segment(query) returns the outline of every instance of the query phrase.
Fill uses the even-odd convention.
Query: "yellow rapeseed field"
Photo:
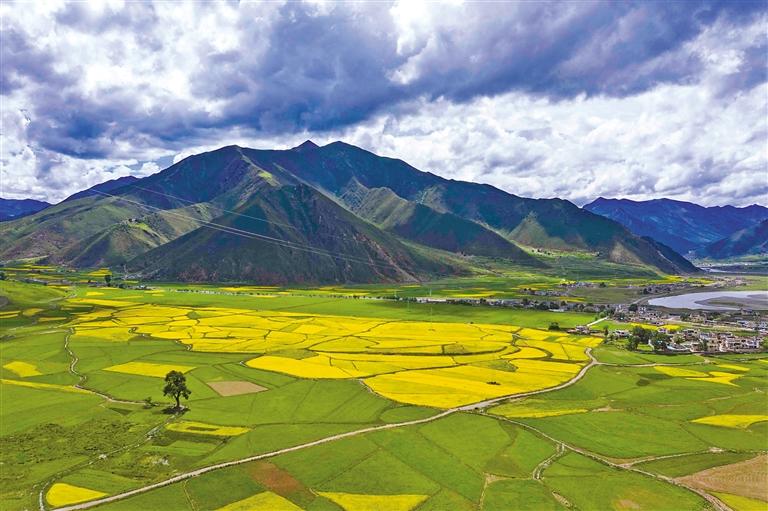
[[[768,415],[760,414],[747,415],[731,414],[722,414],[703,417],[691,421],[695,423],[734,428],[740,428],[745,429],[757,422],[768,421]]]
[[[669,376],[692,378],[697,378],[706,377],[707,373],[699,371],[692,370],[670,366],[655,366],[655,369],[660,372]]]
[[[735,511],[765,511],[768,507],[768,502],[752,498],[736,495],[720,492],[713,492],[711,493]]]
[[[143,362],[127,362],[129,363],[120,364],[104,368],[105,371],[109,371],[130,374],[163,378],[171,371],[175,370],[184,373],[188,372],[195,368],[194,366],[188,366],[176,364],[166,364]]]
[[[123,341],[142,342],[142,336],[175,341],[188,345],[195,351],[245,353],[259,355],[245,362],[248,367],[282,373],[302,378],[333,379],[359,378],[374,391],[401,402],[437,407],[452,407],[497,397],[556,386],[572,378],[588,360],[585,349],[600,340],[510,325],[412,321],[390,321],[382,319],[269,311],[259,311],[222,307],[188,307],[145,304],[97,297],[71,299],[75,305],[92,305],[93,311],[77,313],[70,325],[76,331],[73,339],[83,341]],[[189,371],[192,367],[136,361],[105,368],[110,371],[161,377],[171,370]],[[504,358],[516,370],[506,371],[484,367],[487,363]],[[703,374],[707,378],[720,376]]]
[[[36,368],[38,367],[33,364],[21,361],[13,361],[7,363],[3,365],[4,368],[9,370],[13,372],[17,375],[21,377],[37,376],[43,374]]]
[[[447,408],[465,405],[496,397],[527,392],[552,387],[565,382],[574,376],[580,369],[580,365],[534,360],[523,359],[514,361],[517,371],[511,372],[467,365],[441,369],[416,370],[375,376],[363,381],[375,392],[394,400],[411,404]]]
[[[64,483],[54,483],[46,494],[46,501],[51,505],[55,507],[59,507],[89,501],[108,495],[102,492]]]
[[[71,386],[34,382],[17,380],[7,379],[0,379],[0,384],[14,385],[42,390],[49,390],[66,392],[90,394],[90,391]]]
[[[733,370],[746,372],[750,370],[749,368],[737,365],[731,364],[717,364],[717,366],[721,368]]]
[[[234,426],[222,426],[191,421],[181,421],[166,425],[166,429],[177,432],[217,436],[236,436],[249,432],[250,428]]]
[[[537,418],[585,413],[589,412],[589,410],[580,408],[566,409],[550,409],[536,408],[535,406],[517,405],[515,402],[510,404],[502,405],[493,409],[492,413],[510,418]]]
[[[271,492],[263,492],[239,501],[227,505],[219,508],[215,511],[301,511],[302,508],[299,507],[283,497]]]
[[[656,370],[664,374],[671,376],[684,378],[688,380],[695,381],[735,385],[732,381],[740,378],[743,374],[727,373],[728,372],[714,371],[704,372],[668,366],[655,366]]]
[[[295,359],[284,357],[271,356],[267,355],[246,361],[246,365],[250,367],[284,373],[303,378],[336,379],[351,378],[366,375],[359,371],[349,370],[331,365],[331,360],[328,356],[318,355],[304,359]]]
[[[340,506],[346,511],[410,511],[427,499],[429,495],[416,495],[412,494],[392,495],[379,495],[357,494],[334,492],[318,492],[318,494],[332,501]]]

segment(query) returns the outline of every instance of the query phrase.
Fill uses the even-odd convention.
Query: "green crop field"
[[[376,299],[395,290],[390,286],[300,289],[164,284],[145,289],[88,286],[86,281],[104,277],[80,272],[67,283],[50,285],[0,280],[0,509],[16,510],[87,505],[140,488],[140,493],[97,505],[96,509],[237,510],[304,509],[308,510],[713,509],[711,494],[679,479],[705,470],[747,462],[766,452],[768,359],[762,355],[745,357],[662,356],[600,344],[602,339],[546,330],[552,321],[565,328],[593,321],[592,314]],[[452,281],[416,288],[397,288],[415,297],[432,288],[433,296],[462,296],[549,282],[518,280]],[[182,371],[191,392],[183,413],[171,408],[172,400],[163,394],[163,375],[172,368]],[[734,503],[739,489],[716,488]],[[473,403],[487,399],[495,400],[475,410]],[[178,475],[180,480],[153,487]],[[29,267],[25,271],[56,273]]]

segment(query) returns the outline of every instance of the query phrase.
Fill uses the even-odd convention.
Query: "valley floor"
[[[546,330],[554,320],[564,329],[594,321],[592,314],[490,308],[315,296],[281,295],[267,291],[252,294],[175,292],[172,287],[145,290],[79,286],[52,286],[0,280],[0,294],[9,300],[0,310],[0,437],[3,443],[0,500],[2,509],[85,509],[248,510],[611,509],[764,509],[768,504],[766,462],[768,430],[768,356],[668,356],[630,352],[602,343],[600,338]],[[192,391],[185,413],[176,413],[162,394],[163,376],[172,368],[183,372]]]

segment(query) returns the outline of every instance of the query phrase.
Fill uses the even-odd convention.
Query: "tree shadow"
[[[189,408],[182,405],[182,406],[178,407],[174,406],[169,406],[163,409],[162,413],[170,415],[182,415],[189,411]]]

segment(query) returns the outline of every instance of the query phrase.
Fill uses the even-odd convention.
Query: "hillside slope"
[[[731,206],[705,207],[691,203],[666,199],[643,201],[634,201],[626,199],[611,199],[599,198],[590,204],[584,205],[584,209],[617,221],[639,236],[647,236],[665,244],[683,254],[700,249],[709,244],[729,236],[739,230],[753,226],[768,217],[768,208],[757,205],[740,208]]]
[[[152,250],[130,262],[129,268],[160,279],[187,281],[256,281],[269,284],[413,281],[418,278],[461,273],[461,269],[423,257],[393,237],[362,220],[309,186],[293,185],[263,190],[240,207],[217,218],[214,225],[201,227],[169,243]]]
[[[399,160],[381,157],[357,147],[339,142],[320,147],[308,142],[290,150],[257,150],[231,146],[189,157],[156,174],[101,193],[74,198],[20,220],[0,224],[0,260],[47,256],[51,262],[81,266],[125,263],[128,259],[160,258],[168,268],[156,274],[189,279],[236,278],[235,269],[247,275],[276,280],[292,278],[276,252],[272,253],[276,269],[273,276],[248,267],[246,260],[224,256],[197,265],[192,257],[182,259],[189,268],[170,269],[171,250],[207,251],[198,228],[213,217],[236,221],[228,216],[251,207],[285,189],[313,191],[283,198],[300,211],[310,206],[296,201],[301,197],[316,205],[315,194],[328,199],[337,209],[324,208],[325,215],[315,217],[316,228],[332,228],[341,217],[385,251],[390,250],[397,272],[370,275],[321,264],[331,280],[411,278],[416,275],[455,271],[420,249],[412,253],[398,238],[443,251],[503,258],[536,267],[544,264],[516,244],[561,250],[588,252],[609,261],[649,266],[666,273],[692,272],[697,269],[669,249],[632,234],[616,222],[581,209],[567,201],[556,199],[524,199],[487,185],[449,180],[418,170]],[[312,236],[312,224],[302,223],[279,235],[300,243],[321,242]],[[376,251],[363,247],[363,254],[353,246],[335,247],[321,243],[321,249],[343,249],[370,259]],[[307,281],[321,277],[318,273],[296,268],[295,279]],[[197,241],[181,245],[173,240],[196,231]],[[166,221],[161,225],[151,218],[159,214]],[[218,235],[209,239],[214,244],[223,243]],[[293,218],[284,211],[274,218]],[[296,239],[289,236],[297,227],[300,233]],[[248,252],[251,245],[236,246]]]
[[[697,253],[699,256],[714,259],[723,259],[732,258],[750,255],[768,255],[768,220],[764,220],[758,224],[748,228],[737,231],[730,236],[706,246]]]
[[[354,209],[357,205],[345,201],[349,187],[371,190],[382,188],[390,190],[399,197],[428,207],[440,213],[448,213],[483,226],[512,241],[535,247],[596,252],[606,259],[616,262],[649,265],[668,273],[697,271],[690,263],[681,264],[668,258],[653,245],[631,233],[618,223],[581,209],[570,202],[558,199],[530,199],[518,197],[489,185],[445,179],[430,173],[420,171],[400,160],[382,157],[343,142],[335,142],[322,147],[302,145],[302,150],[270,151],[242,149],[252,162],[268,170],[288,171],[302,180],[332,196]]]

